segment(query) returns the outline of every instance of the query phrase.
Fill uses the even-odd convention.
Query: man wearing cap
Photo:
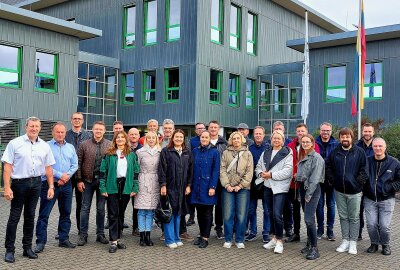
[[[248,137],[249,133],[249,128],[247,124],[245,123],[241,123],[237,126],[237,130],[245,137],[247,146],[249,147],[250,146],[255,143],[254,142],[254,141]]]

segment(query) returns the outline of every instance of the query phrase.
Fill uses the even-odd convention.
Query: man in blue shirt
[[[49,216],[57,199],[60,216],[58,225],[59,247],[70,248],[74,248],[77,246],[69,241],[69,233],[71,226],[71,222],[70,217],[72,205],[72,185],[70,180],[72,176],[78,169],[78,158],[73,145],[66,142],[65,139],[67,129],[63,123],[59,122],[54,125],[52,132],[53,139],[48,142],[56,162],[53,166],[54,179],[55,195],[52,199],[48,200],[46,192],[47,188],[46,176],[42,176],[42,190],[40,196],[40,204],[39,215],[36,227],[36,244],[35,253],[39,253],[43,251],[47,240],[47,229]]]
[[[195,128],[196,136],[191,138],[190,141],[191,150],[192,150],[197,147],[200,146],[200,136],[202,132],[206,130],[206,127],[204,123],[200,122],[199,122],[195,124]]]

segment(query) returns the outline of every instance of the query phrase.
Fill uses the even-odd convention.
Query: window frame
[[[230,34],[229,38],[234,37],[237,41],[237,43],[238,47],[236,47],[232,46],[230,38],[229,41],[229,45],[231,49],[239,51],[241,50],[241,36],[242,16],[242,12],[241,7],[233,3],[231,3],[231,11],[233,5],[237,10],[236,17],[237,23],[236,21],[237,33],[232,33],[231,28],[230,30]],[[233,13],[229,14],[232,15],[232,14]],[[232,19],[231,17],[230,19]]]
[[[284,95],[283,91],[288,88],[283,87],[285,86],[279,85],[275,85],[273,91],[274,91],[273,95],[273,99],[274,113],[283,113],[284,111],[284,104],[283,106],[284,100],[283,102],[284,96]],[[275,94],[278,93],[278,98],[276,101]],[[277,107],[278,109],[275,108]],[[277,104],[276,102],[277,100]]]
[[[257,56],[257,52],[258,46],[257,47],[258,37],[258,18],[257,14],[250,11],[248,11],[248,14],[251,14],[253,17],[253,39],[251,40],[249,40],[249,33],[247,33],[247,37],[246,48],[247,54],[254,56]],[[253,52],[249,52],[247,48],[247,44],[249,43],[253,44],[253,48],[254,50]],[[248,15],[247,17],[249,17]]]
[[[42,88],[38,87],[34,87],[35,91],[50,93],[58,93],[58,54],[44,51],[36,50],[35,55],[35,60],[36,58],[36,53],[42,53],[52,55],[54,56],[54,63],[53,65],[54,75],[50,75],[46,73],[36,73],[36,70],[35,73],[35,79],[36,81],[36,77],[42,77],[50,79],[54,79],[54,89]]]
[[[123,105],[133,105],[135,102],[135,73],[133,72],[127,72],[129,73],[124,73],[122,74],[121,83],[122,81],[121,88],[121,100],[120,104]],[[132,75],[134,79],[133,86],[127,86],[127,77],[128,75]],[[126,101],[126,94],[128,93],[132,93],[133,95],[133,101]],[[130,89],[132,89],[132,91],[128,91],[128,87]]]
[[[214,30],[219,32],[219,39],[221,40],[217,41],[212,39],[212,34],[211,37],[211,42],[212,42],[219,45],[223,45],[224,43],[224,4],[223,0],[216,0],[219,1],[219,14],[218,27],[213,26],[211,21],[211,31]],[[212,22],[212,17],[211,20]]]
[[[165,91],[165,102],[170,103],[175,103],[179,102],[180,86],[180,71],[179,67],[170,67],[172,68],[165,69],[164,77]],[[178,70],[179,78],[179,86],[177,87],[168,87],[169,85],[169,71],[171,71],[172,70]],[[168,96],[169,91],[178,91],[178,99],[169,99]]]
[[[231,85],[231,81],[230,83],[231,78],[229,78],[228,94],[228,106],[233,107],[240,107],[240,89],[239,91],[240,85],[240,75],[235,74],[231,73],[230,72],[229,77],[232,75],[235,76],[235,92],[231,92],[230,90]],[[235,96],[237,100],[237,104],[233,103],[230,102],[230,98],[231,96]]]
[[[289,115],[294,116],[296,115],[297,96],[297,88],[290,88],[289,91]]]
[[[147,30],[148,20],[148,3],[151,2],[156,2],[157,14],[158,12],[158,1],[156,0],[145,0],[144,3],[144,38],[143,42],[144,46],[149,46],[157,44],[157,22],[158,24],[157,15],[156,13],[156,28],[148,29]],[[156,41],[154,42],[147,42],[147,37],[148,33],[151,33],[154,32],[156,33]]]
[[[6,44],[0,44],[2,46],[10,47],[15,48],[18,50],[17,55],[17,69],[15,70],[16,69],[2,68],[0,65],[0,72],[12,73],[16,73],[18,77],[18,85],[11,84],[5,83],[0,83],[0,87],[7,87],[11,88],[20,89],[22,88],[22,52],[22,47],[14,46]]]
[[[133,4],[131,5],[124,6],[124,10],[123,27],[123,48],[126,49],[135,48],[136,46],[137,45],[128,46],[126,45],[126,41],[127,37],[132,36],[134,36],[135,43],[136,45],[136,5]],[[135,32],[133,33],[127,33],[128,24],[127,26],[128,18],[128,9],[130,8],[135,8],[134,13],[135,11]]]
[[[180,40],[181,34],[181,21],[182,1],[180,0],[180,9],[181,7],[179,19],[179,24],[176,24],[170,25],[170,4],[171,0],[166,0],[166,40],[167,42],[171,42]],[[173,28],[178,28],[179,26],[179,37],[170,39],[169,36],[169,30]]]
[[[369,89],[369,87],[382,87],[382,96],[380,97],[364,97],[364,100],[367,101],[373,101],[382,100],[383,98],[383,89],[384,73],[384,69],[383,62],[381,61],[374,61],[366,63],[366,65],[376,64],[380,64],[381,66],[381,82],[379,83],[365,83],[366,82],[364,73],[364,94],[365,96],[365,88]]]
[[[256,93],[255,95],[256,87],[256,79],[250,78],[246,78],[246,92],[245,90],[246,98],[246,109],[255,109],[255,100]],[[250,95],[248,95],[247,86],[247,81],[251,81],[251,90]],[[252,102],[251,106],[247,105],[247,99],[250,98]]]
[[[260,104],[262,104],[262,102],[265,102],[266,107],[261,107],[261,110],[269,112],[270,111],[271,101],[271,83],[263,81],[261,81],[260,84],[260,93],[261,91],[261,84],[265,84],[265,98],[262,97],[261,92],[260,95]]]
[[[142,104],[155,104],[156,100],[156,97],[154,97],[154,101],[146,101],[145,98],[146,93],[150,93],[154,92],[156,95],[157,83],[157,74],[156,70],[146,70],[148,71],[143,71],[143,75],[142,92]],[[154,72],[155,74],[155,88],[153,89],[147,89],[146,87],[147,79],[146,77],[149,72]]]
[[[209,82],[211,83],[211,72],[213,71],[217,72],[217,83],[218,89],[214,89],[210,87],[209,88],[209,103],[212,104],[222,105],[221,98],[222,88],[223,72],[220,70],[214,69],[210,69],[210,78]],[[211,100],[210,95],[212,93],[217,93],[218,99],[218,101],[213,101]]]
[[[347,66],[345,65],[335,65],[333,66],[325,66],[324,69],[324,102],[327,103],[339,103],[346,102],[347,92],[347,86],[346,88],[347,82],[346,74],[347,70]],[[328,86],[328,75],[329,74],[328,70],[331,68],[337,68],[339,67],[343,67],[344,69],[344,80],[345,84],[343,85]],[[335,98],[328,100],[328,91],[331,90],[335,90],[338,89],[343,89],[345,92],[345,98]]]

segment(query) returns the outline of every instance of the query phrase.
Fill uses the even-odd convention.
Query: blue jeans
[[[395,203],[395,198],[391,198],[383,201],[377,202],[371,200],[364,196],[364,207],[366,216],[367,226],[368,233],[372,244],[390,245],[390,226],[393,214]]]
[[[266,203],[269,215],[270,223],[270,232],[278,239],[283,239],[283,213],[285,204],[287,200],[287,193],[283,193],[273,194],[272,189],[265,187],[264,190],[264,200]]]
[[[248,228],[250,233],[256,235],[257,235],[257,211],[258,199],[250,198],[250,200],[248,212]],[[262,234],[265,235],[269,235],[270,227],[270,222],[268,210],[268,207],[264,198],[262,199],[263,207],[263,230]]]
[[[326,221],[327,227],[327,233],[333,231],[333,229],[335,218],[335,196],[334,189],[331,187],[327,187],[327,184],[320,184],[321,190],[321,195],[318,204],[317,209],[317,213],[318,233],[324,234],[324,209],[325,203],[326,201],[327,213]]]
[[[336,191],[335,190],[336,203],[340,220],[341,229],[342,235],[342,239],[353,241],[357,241],[359,233],[360,223],[359,217],[362,192],[355,194],[346,194]]]
[[[70,180],[64,186],[59,186],[55,183],[54,197],[50,200],[47,199],[48,185],[46,181],[43,181],[41,191],[40,198],[40,202],[39,215],[36,226],[36,243],[47,244],[47,234],[48,220],[51,212],[57,199],[58,201],[59,216],[58,229],[59,241],[62,242],[69,239],[69,234],[71,226],[71,222],[70,217],[72,206],[72,185]]]
[[[225,236],[225,242],[232,242],[233,234],[233,227],[235,224],[235,239],[236,243],[243,243],[246,228],[247,214],[248,209],[249,205],[250,195],[250,191],[245,189],[241,189],[237,192],[229,192],[224,188],[222,196],[223,194],[223,217]]]
[[[165,244],[170,245],[168,244],[176,243],[181,241],[179,235],[180,223],[181,215],[179,214],[173,213],[172,216],[171,220],[169,223],[165,223],[163,224],[165,240]]]
[[[315,223],[315,217],[318,203],[321,196],[320,186],[318,185],[316,189],[312,195],[310,200],[309,202],[305,202],[305,195],[306,191],[304,188],[304,183],[301,183],[300,188],[301,200],[301,204],[303,209],[304,215],[304,219],[307,229],[308,242],[310,243],[311,247],[317,247],[317,233]]]
[[[154,210],[143,209],[139,209],[138,212],[137,216],[138,220],[138,226],[139,232],[150,232],[152,227],[154,214]]]
[[[80,215],[80,232],[82,236],[87,237],[88,235],[89,218],[90,210],[94,193],[96,193],[96,211],[97,209],[96,218],[96,235],[104,235],[105,208],[105,197],[100,194],[99,185],[96,181],[91,183],[84,181],[85,189],[82,195],[82,207]]]

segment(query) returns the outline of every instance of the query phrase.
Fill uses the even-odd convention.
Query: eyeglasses
[[[311,144],[313,143],[311,141],[307,141],[305,142],[301,142],[301,144],[306,144],[304,145]]]

